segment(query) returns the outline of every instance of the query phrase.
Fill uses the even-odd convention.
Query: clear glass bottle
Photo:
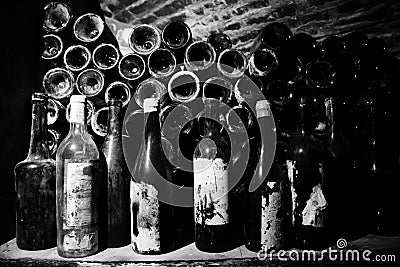
[[[68,134],[59,146],[56,156],[57,192],[57,251],[60,256],[65,257],[81,257],[88,256],[98,251],[98,207],[99,189],[101,173],[99,173],[99,152],[90,134],[88,134],[85,116],[85,110],[86,97],[81,95],[73,95],[70,100],[71,106],[71,111],[69,120],[70,124],[70,130]]]
[[[108,103],[108,131],[101,148],[101,152],[103,153],[107,163],[107,217],[107,247],[120,247],[130,244],[130,193],[129,189],[131,178],[130,173],[125,161],[122,144],[122,104],[121,100],[110,100]]]
[[[203,139],[198,144],[194,153],[193,159],[194,177],[195,233],[195,246],[202,251],[211,252],[219,252],[228,250],[231,242],[228,193],[229,189],[229,174],[228,165],[230,157],[230,148],[229,144],[222,136],[220,132],[220,126],[217,121],[219,116],[219,103],[216,99],[204,98],[205,112]]]
[[[168,252],[173,250],[175,246],[175,236],[174,207],[166,202],[172,203],[171,189],[172,175],[170,167],[162,146],[160,124],[157,98],[146,98],[143,103],[145,116],[145,134],[132,173],[134,181],[131,185],[132,219],[132,248],[136,253],[143,254],[159,254]]]
[[[47,102],[47,95],[39,93],[34,93],[32,97],[32,121],[30,146],[27,158],[16,165],[14,170],[15,176],[15,187],[17,195],[16,204],[16,240],[18,248],[26,250],[38,250],[50,248],[56,246],[56,234],[55,177],[55,161],[51,159],[47,142],[47,114],[46,110]]]

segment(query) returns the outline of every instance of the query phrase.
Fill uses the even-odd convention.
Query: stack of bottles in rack
[[[398,221],[394,215],[400,151],[396,123],[399,114],[395,106],[398,82],[399,64],[389,53],[383,40],[357,32],[340,36],[329,36],[319,41],[304,32],[294,34],[283,23],[270,23],[261,30],[248,55],[232,47],[230,37],[221,32],[214,32],[205,40],[193,41],[190,28],[183,21],[174,21],[167,24],[162,31],[151,25],[141,24],[132,27],[129,42],[132,53],[121,55],[116,42],[101,16],[91,13],[74,18],[72,9],[64,3],[52,2],[45,7],[43,61],[49,68],[43,78],[43,91],[32,95],[32,120],[31,141],[28,157],[15,167],[17,199],[17,244],[20,249],[37,250],[57,246],[58,255],[65,257],[84,257],[95,253],[103,248],[131,245],[134,252],[142,254],[159,254],[175,250],[194,241],[197,248],[207,252],[222,252],[243,245],[254,252],[294,248],[321,249],[330,246],[339,238],[353,240],[367,234],[395,235],[399,233]]]

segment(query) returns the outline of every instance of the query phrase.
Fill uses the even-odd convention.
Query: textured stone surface
[[[391,51],[397,55],[400,55],[400,1],[396,0],[377,1],[371,0],[228,0],[102,0],[101,5],[107,18],[107,22],[118,36],[122,36],[125,29],[139,23],[151,23],[162,29],[170,19],[182,19],[190,26],[193,32],[194,39],[204,39],[213,31],[223,31],[232,38],[234,47],[247,51],[250,45],[262,27],[271,22],[276,21],[285,23],[295,32],[307,32],[320,39],[331,34],[343,34],[351,31],[358,30],[367,33],[369,37],[375,36],[382,37],[388,44]]]

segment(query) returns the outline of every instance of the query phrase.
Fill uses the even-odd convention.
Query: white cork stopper
[[[272,116],[271,115],[270,106],[268,100],[261,100],[256,102],[256,108],[257,118],[266,117]]]
[[[144,113],[149,113],[155,111],[157,111],[158,103],[158,99],[156,98],[145,98],[143,102]]]
[[[70,98],[71,107],[70,112],[70,116],[69,122],[72,123],[79,123],[83,124],[85,120],[85,115],[84,117],[85,109],[86,96],[82,95],[72,95]]]

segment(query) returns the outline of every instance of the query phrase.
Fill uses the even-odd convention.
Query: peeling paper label
[[[66,160],[64,168],[65,168],[64,190],[65,196],[65,216],[63,225],[64,229],[69,229],[72,227],[78,227],[92,225],[97,223],[96,199],[97,199],[95,183],[95,169],[97,161],[95,160],[89,162],[77,163]]]
[[[138,236],[132,235],[133,245],[136,246],[136,250],[141,251],[160,251],[160,239],[159,226],[160,214],[158,198],[158,192],[156,188],[152,185],[143,183],[136,183],[135,187],[137,191],[136,197],[134,198],[138,203],[138,211],[137,218],[132,219],[137,220]]]
[[[314,186],[309,200],[307,200],[306,206],[302,212],[303,220],[303,225],[309,225],[315,227],[322,227],[324,226],[323,217],[323,211],[327,206],[327,202],[325,198],[320,184]]]
[[[76,232],[75,231],[71,231],[70,233],[64,236],[63,246],[65,250],[91,250],[96,246],[97,242],[97,235],[94,233],[85,234],[80,238]]]
[[[286,163],[287,168],[288,172],[288,176],[291,187],[292,203],[292,223],[294,226],[295,222],[295,212],[297,201],[297,194],[295,189],[294,188],[294,181],[296,173],[297,172],[295,166],[295,161],[289,160],[287,160]]]
[[[195,222],[204,225],[224,225],[229,222],[228,213],[228,179],[227,164],[225,164],[221,158],[212,159],[196,158],[194,160],[194,194],[195,216]]]

